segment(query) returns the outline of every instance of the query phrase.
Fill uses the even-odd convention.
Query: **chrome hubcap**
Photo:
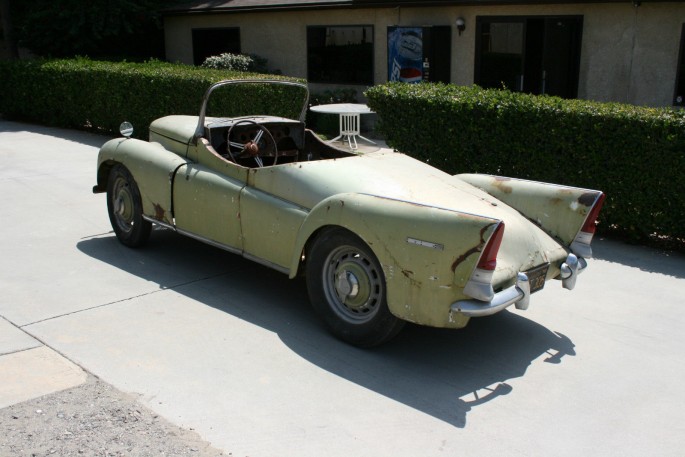
[[[381,272],[377,271],[372,262],[361,252],[349,246],[344,246],[336,249],[330,254],[324,268],[324,287],[326,294],[336,313],[345,320],[357,323],[369,320],[376,314],[382,298],[382,279]]]
[[[112,203],[117,224],[122,230],[126,231],[130,230],[133,223],[134,213],[133,196],[132,196],[127,182],[120,178],[115,185],[115,189]]]

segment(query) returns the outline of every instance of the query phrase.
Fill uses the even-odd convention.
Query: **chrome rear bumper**
[[[528,276],[520,271],[517,275],[517,279],[514,285],[495,294],[493,298],[488,302],[475,299],[460,300],[452,304],[450,308],[450,312],[457,312],[470,317],[478,317],[491,315],[501,311],[510,306],[515,305],[517,309],[524,310],[528,308],[530,299],[530,287]],[[578,275],[586,269],[587,263],[582,257],[578,257],[571,253],[560,267],[561,271],[562,286],[570,290],[574,288]]]

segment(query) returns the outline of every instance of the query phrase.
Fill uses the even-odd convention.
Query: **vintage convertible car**
[[[382,150],[361,155],[333,147],[305,128],[303,120],[308,101],[307,86],[290,81],[220,81],[207,90],[198,116],[168,116],[152,121],[148,142],[125,137],[108,141],[99,152],[95,193],[106,192],[109,215],[116,236],[125,246],[138,247],[147,241],[153,223],[254,260],[290,276],[305,275],[312,306],[335,335],[352,344],[366,347],[381,344],[396,335],[406,321],[434,327],[462,328],[473,317],[491,315],[511,305],[526,310],[531,295],[553,279],[559,279],[564,288],[572,289],[592,253],[590,245],[604,196],[603,192],[488,175],[464,174],[452,176],[401,153]],[[206,116],[208,101],[217,88],[240,85],[269,84],[302,89],[303,109],[299,120],[263,115],[227,118]]]

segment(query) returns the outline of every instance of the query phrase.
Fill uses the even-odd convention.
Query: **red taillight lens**
[[[596,227],[596,221],[600,211],[603,205],[606,196],[603,192],[599,197],[588,215],[582,228],[581,229],[582,232],[590,233],[594,234]]]
[[[489,239],[481,255],[477,268],[490,271],[496,270],[496,259],[502,240],[505,226],[504,222],[500,222],[492,235]]]

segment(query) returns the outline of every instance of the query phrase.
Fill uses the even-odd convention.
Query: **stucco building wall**
[[[286,75],[307,78],[307,26],[374,25],[374,83],[387,82],[387,27],[395,25],[407,26],[448,25],[452,26],[451,63],[451,83],[468,86],[474,82],[474,71],[477,16],[534,16],[579,15],[583,17],[583,23],[578,90],[578,98],[656,106],[670,106],[674,95],[681,31],[685,18],[685,2],[644,3],[639,6],[627,2],[557,5],[469,6],[414,8],[392,8],[184,15],[165,17],[166,52],[168,60],[193,64],[192,30],[197,28],[240,27],[242,53],[255,53],[268,59],[270,68],[279,69]],[[454,23],[459,16],[465,19],[466,29],[460,36]]]

